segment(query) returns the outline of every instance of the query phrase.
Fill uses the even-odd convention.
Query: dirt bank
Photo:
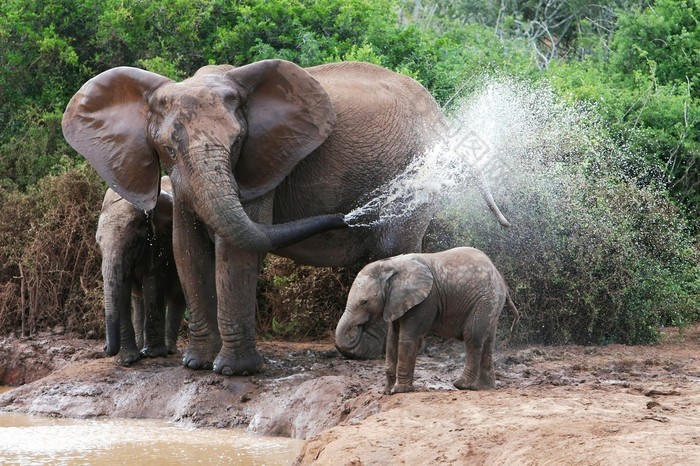
[[[461,344],[431,338],[417,364],[417,393],[389,396],[380,394],[383,384],[382,361],[348,361],[339,356],[330,342],[307,344],[264,342],[259,345],[266,361],[263,373],[253,377],[224,377],[180,367],[178,357],[142,361],[130,368],[116,367],[111,358],[101,357],[101,342],[47,334],[31,340],[0,339],[0,378],[27,383],[0,396],[0,410],[70,417],[148,417],[190,423],[198,426],[243,427],[261,434],[290,436],[307,440],[297,464],[655,464],[700,464],[700,325],[680,336],[671,331],[659,346],[553,347],[510,348],[498,351],[496,358],[498,390],[478,392],[462,392],[451,389],[451,381],[462,367],[463,353]]]

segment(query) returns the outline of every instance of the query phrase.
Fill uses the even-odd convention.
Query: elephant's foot
[[[387,382],[384,389],[384,394],[390,395],[395,384],[395,378],[389,377],[387,377]]]
[[[452,383],[456,388],[462,390],[479,390],[490,389],[495,387],[495,381],[483,381],[481,380],[477,381],[473,379],[468,379],[464,377],[460,377]]]
[[[115,360],[118,365],[125,366],[129,366],[139,360],[141,356],[139,350],[136,348],[130,348],[128,349],[122,348],[116,356]]]
[[[384,388],[383,393],[387,395],[391,395],[392,393],[392,391],[393,385],[386,384]]]
[[[175,354],[178,352],[177,343],[176,341],[169,341],[166,343],[167,353],[170,354]]]
[[[390,394],[415,392],[415,387],[411,384],[396,384],[391,390]]]
[[[159,357],[164,357],[169,354],[168,350],[165,345],[160,346],[147,346],[142,349],[140,353],[142,357],[152,358]]]
[[[212,369],[214,360],[219,349],[207,349],[199,347],[190,347],[183,353],[182,364],[191,369],[199,369],[208,370]]]
[[[228,376],[237,375],[247,375],[260,372],[264,361],[255,348],[253,351],[249,351],[245,354],[233,354],[221,352],[216,358],[213,365],[213,370],[217,373]]]
[[[479,380],[478,385],[480,389],[494,389],[496,386],[495,380],[495,376],[483,376],[485,377],[480,377]]]

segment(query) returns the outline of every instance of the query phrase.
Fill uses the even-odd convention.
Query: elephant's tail
[[[513,314],[514,318],[509,331],[509,334],[505,343],[505,345],[508,345],[512,337],[515,325],[519,322],[520,318],[520,313],[517,308],[514,304],[512,300],[509,291],[506,294],[506,303],[512,314]]]

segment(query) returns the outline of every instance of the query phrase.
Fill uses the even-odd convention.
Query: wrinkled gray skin
[[[104,351],[109,355],[115,355],[116,362],[121,365],[130,365],[142,357],[157,357],[175,353],[177,349],[176,343],[185,308],[185,299],[176,270],[172,245],[172,224],[173,212],[172,189],[169,178],[163,177],[161,184],[161,191],[154,208],[148,216],[111,189],[106,191],[99,219],[96,238],[102,257],[102,268],[107,342]]]
[[[387,340],[386,359],[386,394],[414,391],[413,378],[416,358],[423,337],[430,333],[465,341],[467,357],[463,372],[454,383],[456,388],[473,390],[496,387],[492,360],[497,324],[503,306],[506,302],[518,321],[519,314],[510,297],[506,283],[499,272],[487,256],[477,249],[463,247],[433,254],[409,254],[370,263],[357,276],[351,288],[345,311],[336,329],[336,345],[342,353],[355,351],[363,345],[365,327],[381,320],[387,322],[389,328]]]
[[[159,169],[164,169],[171,177],[174,189],[174,253],[191,315],[189,344],[182,361],[189,368],[210,368],[227,375],[259,372],[263,361],[256,348],[255,321],[257,275],[265,253],[271,251],[305,265],[338,266],[361,263],[395,254],[420,251],[421,240],[436,207],[431,201],[399,218],[369,226],[348,228],[343,215],[362,205],[430,146],[435,134],[447,127],[437,104],[418,82],[375,65],[353,62],[332,64],[303,69],[284,60],[265,60],[237,68],[225,65],[203,67],[193,77],[179,83],[153,73],[126,67],[110,69],[87,82],[70,101],[63,118],[63,131],[67,141],[90,162],[111,187],[140,208],[148,211],[156,201]],[[486,189],[481,191],[501,223],[505,221]],[[374,354],[381,353],[385,336],[379,331]]]

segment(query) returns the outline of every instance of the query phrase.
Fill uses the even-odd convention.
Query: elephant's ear
[[[111,188],[140,209],[149,210],[155,206],[159,189],[160,171],[157,154],[149,144],[147,134],[148,97],[157,88],[171,80],[156,74],[131,67],[121,67],[108,70],[86,82],[70,101],[63,116],[62,124],[64,137],[73,148],[85,157]]]
[[[399,256],[386,262],[391,272],[387,276],[385,306],[383,312],[383,317],[386,322],[391,322],[400,318],[409,310],[424,301],[431,292],[434,280],[432,272],[428,266],[408,254],[407,256]]]
[[[241,189],[242,199],[249,199],[259,196],[275,188],[293,169],[300,161],[318,147],[330,134],[336,118],[329,96],[317,81],[304,70],[291,62],[280,60],[265,60],[228,71],[227,75],[242,90],[243,98],[247,100],[244,110],[248,125],[248,131],[235,171],[235,175]]]

